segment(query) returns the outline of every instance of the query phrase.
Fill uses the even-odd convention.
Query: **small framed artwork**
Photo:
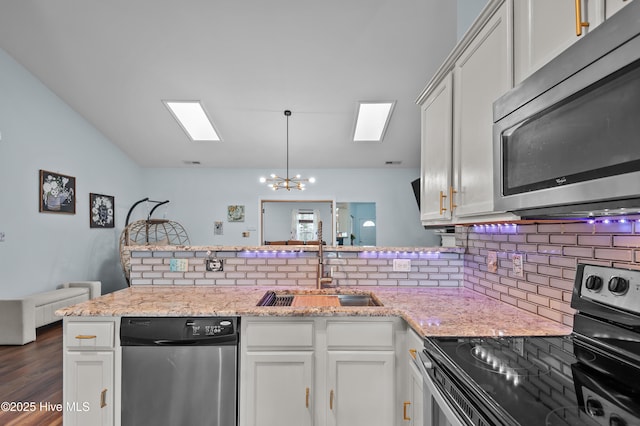
[[[89,212],[90,228],[114,228],[114,196],[100,194],[90,193],[89,200]]]
[[[228,207],[227,220],[230,222],[244,222],[245,212],[245,206],[243,205],[229,205]]]
[[[221,221],[215,221],[214,224],[214,235],[223,235],[223,222]]]
[[[39,199],[40,197],[39,208],[39,212],[74,214],[76,209],[76,196],[75,192],[76,184],[76,179],[73,177],[43,170],[39,170]]]

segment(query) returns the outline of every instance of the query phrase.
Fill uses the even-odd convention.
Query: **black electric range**
[[[640,271],[608,268],[589,265],[579,265],[571,304],[578,312],[574,318],[573,332],[570,336],[459,338],[430,337],[425,340],[426,371],[463,424],[486,426],[493,425],[548,426],[559,425],[640,425],[640,301]]]

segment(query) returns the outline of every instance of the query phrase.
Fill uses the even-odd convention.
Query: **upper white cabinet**
[[[581,0],[577,2],[573,0],[515,0],[513,4],[514,32],[514,63],[515,83],[517,84],[548,62],[560,53],[628,4],[632,0]]]
[[[512,74],[510,49],[509,10],[506,2],[495,12],[455,63],[453,79],[454,95],[454,147],[453,151],[454,165],[454,184],[449,196],[449,206],[457,218],[493,213],[493,147],[492,136],[493,114],[492,106],[494,101],[512,87]]]
[[[421,167],[421,220],[432,223],[439,222],[446,224],[451,221],[451,209],[446,204],[446,197],[452,185],[452,142],[453,120],[453,84],[452,73],[448,73],[421,105],[422,124]]]
[[[514,69],[516,85],[567,48],[602,22],[603,18],[603,5],[602,0],[582,0],[578,2],[574,0],[518,0],[513,2],[514,32]]]
[[[423,224],[432,226],[465,223],[473,221],[516,219],[512,215],[494,212],[493,203],[492,105],[495,99],[512,87],[511,27],[509,18],[511,11],[510,2],[492,2],[483,12],[483,16],[478,20],[442,66],[437,76],[422,94],[420,98],[422,125],[421,219]]]

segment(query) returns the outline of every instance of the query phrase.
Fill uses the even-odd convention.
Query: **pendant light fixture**
[[[300,190],[304,190],[307,182],[310,183],[315,183],[315,178],[312,177],[304,180],[299,174],[292,177],[289,176],[289,118],[291,115],[291,110],[285,110],[284,114],[286,118],[286,177],[280,177],[275,174],[271,174],[269,178],[261,177],[259,182],[264,183],[273,190],[285,189],[290,192],[293,189]]]

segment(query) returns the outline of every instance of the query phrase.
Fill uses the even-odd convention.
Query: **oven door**
[[[425,424],[435,426],[468,426],[473,424],[465,421],[456,411],[453,405],[447,401],[445,395],[434,380],[432,376],[434,368],[434,363],[425,352],[419,352],[414,362],[422,374],[424,383],[423,392],[423,407]]]

